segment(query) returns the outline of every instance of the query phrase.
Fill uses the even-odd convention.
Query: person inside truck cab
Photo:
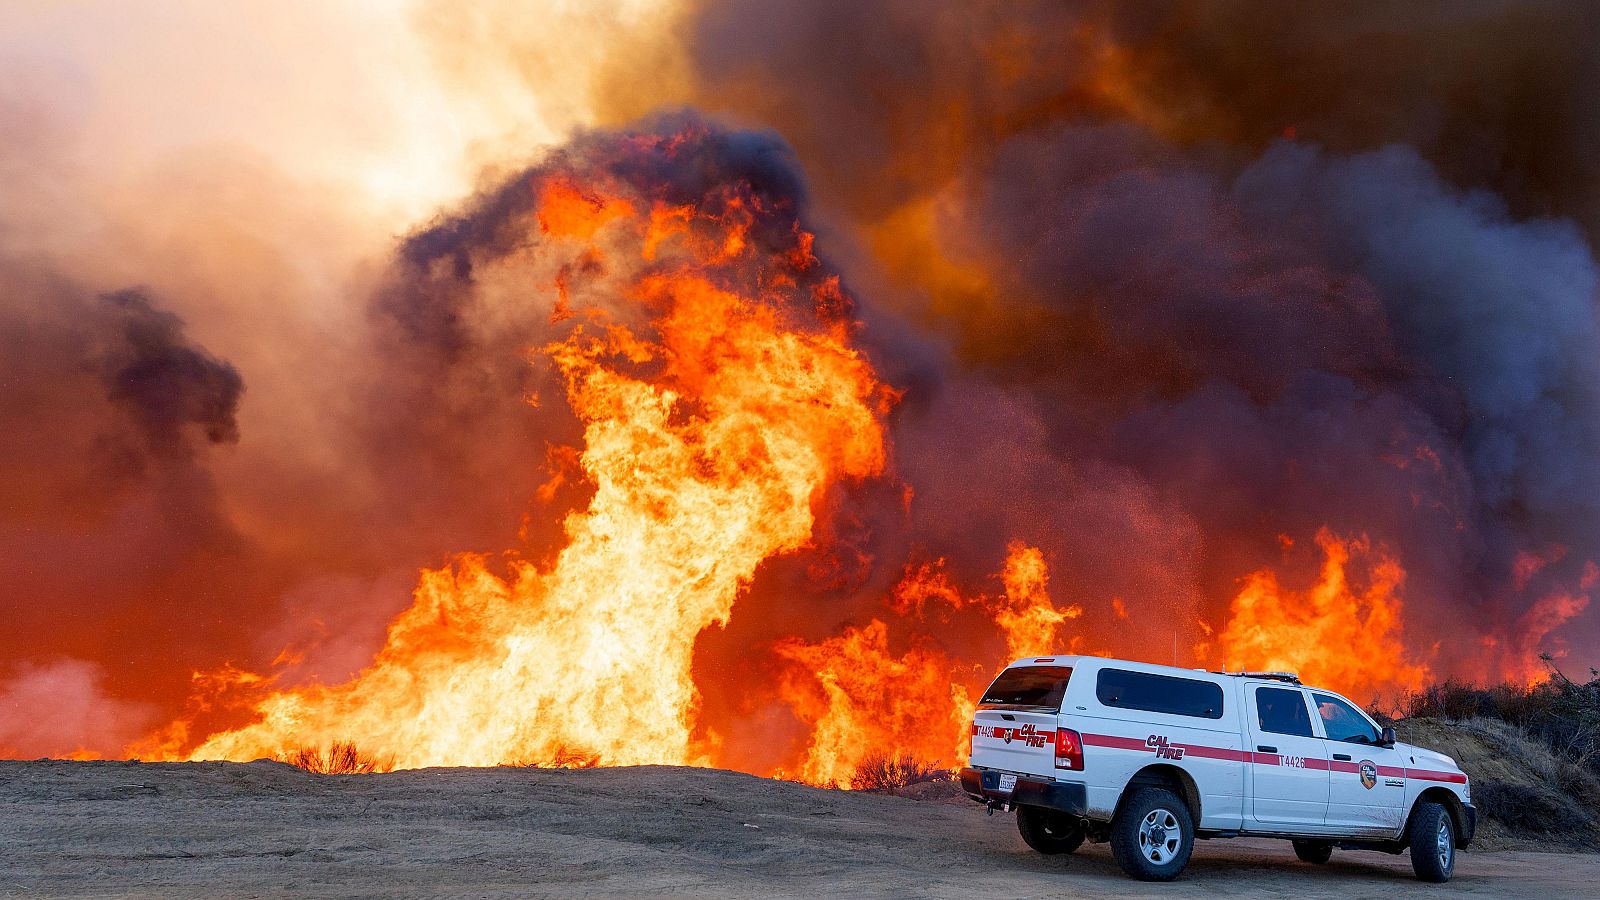
[[[1274,689],[1262,689],[1257,692],[1258,725],[1262,732],[1308,736],[1312,735],[1311,723],[1304,701],[1298,692]]]
[[[1322,719],[1326,736],[1330,740],[1364,744],[1377,744],[1380,740],[1380,734],[1375,732],[1371,724],[1362,716],[1346,704],[1334,698],[1318,694],[1314,696],[1318,703],[1319,714]]]

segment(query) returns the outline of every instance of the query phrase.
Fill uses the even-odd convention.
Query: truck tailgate
[[[975,715],[972,731],[972,766],[1054,776],[1054,745],[1057,716],[1052,712],[1030,712],[1006,710],[978,710]]]

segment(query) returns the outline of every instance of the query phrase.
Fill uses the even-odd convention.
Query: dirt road
[[[1022,846],[1010,816],[986,817],[980,807],[827,791],[721,771],[656,767],[602,770],[440,769],[327,779],[281,765],[0,762],[0,894],[134,896],[358,896],[362,895],[824,897],[1219,897],[1372,898],[1482,896],[1593,897],[1600,893],[1600,855],[1463,853],[1453,882],[1440,888],[1415,882],[1406,857],[1340,852],[1323,868],[1299,863],[1282,842],[1241,840],[1202,842],[1187,873],[1174,885],[1146,885],[1123,878],[1104,847],[1089,846],[1068,858],[1043,858]]]

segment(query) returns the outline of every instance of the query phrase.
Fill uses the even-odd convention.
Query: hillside
[[[1504,722],[1481,717],[1464,720],[1408,719],[1394,724],[1400,738],[1453,756],[1472,779],[1474,805],[1480,810],[1480,839],[1483,849],[1550,849],[1552,844],[1571,849],[1600,849],[1600,783],[1580,768],[1555,756],[1545,746]]]

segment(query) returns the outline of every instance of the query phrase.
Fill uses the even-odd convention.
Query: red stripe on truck
[[[1092,734],[1087,732],[1081,733],[1084,744],[1091,746],[1104,746],[1118,749],[1135,750],[1142,750],[1149,749],[1144,740],[1132,738],[1125,738],[1117,736]]]
[[[1019,740],[1024,746],[1039,749],[1057,740],[1057,729],[1040,729],[1031,723],[1018,727],[982,724],[974,722],[972,726],[972,737],[987,737],[997,739],[1009,744]]]
[[[1463,784],[1467,782],[1467,778],[1463,773],[1458,773],[1412,769],[1403,770],[1406,777],[1415,778],[1423,780],[1438,781]]]
[[[1233,761],[1249,761],[1251,755],[1246,751],[1195,744],[1178,743],[1152,744],[1150,739],[1127,738],[1118,736],[1083,733],[1082,738],[1086,745],[1107,747],[1135,751],[1156,751],[1159,746],[1182,750],[1185,756],[1228,760]]]
[[[1245,762],[1259,765],[1284,766],[1286,757],[1294,767],[1349,773],[1358,773],[1361,765],[1356,762],[1333,761],[1311,757],[1295,757],[1284,754],[1265,753],[1196,744],[1168,743],[1160,746],[1183,750],[1184,756]],[[1143,739],[1081,732],[1083,745],[1134,751],[1157,751],[1158,746],[1150,744],[1151,738]],[[1422,780],[1466,784],[1467,776],[1460,773],[1377,765],[1377,774],[1387,777],[1406,777]]]

